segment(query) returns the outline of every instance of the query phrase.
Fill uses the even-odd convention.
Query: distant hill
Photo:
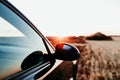
[[[94,34],[86,37],[87,40],[113,40],[112,37],[106,35],[100,32],[98,32]]]

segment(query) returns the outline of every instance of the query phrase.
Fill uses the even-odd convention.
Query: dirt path
[[[76,80],[120,80],[120,41],[88,41],[88,44],[85,44],[84,48],[81,52],[81,56],[78,60],[78,68],[76,78]],[[77,48],[81,49],[80,47]]]

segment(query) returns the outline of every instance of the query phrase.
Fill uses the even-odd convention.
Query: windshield
[[[21,65],[22,61],[26,58],[25,57],[32,53],[36,51],[42,51],[44,53],[48,54],[44,44],[41,37],[22,19],[11,10],[1,3],[0,4],[0,79],[3,79],[5,77],[15,73],[21,71]]]

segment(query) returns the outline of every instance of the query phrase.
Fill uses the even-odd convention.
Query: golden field
[[[120,80],[120,41],[116,40],[118,41],[87,41],[87,45],[86,43],[85,46],[82,52],[81,51],[81,56],[78,60],[78,66],[76,79],[79,80]]]
[[[73,41],[70,40],[71,38],[68,39],[67,37],[67,40],[71,42],[68,42],[69,43],[75,45],[79,50],[81,55],[79,59],[77,61],[77,67],[76,80],[120,80],[120,37],[116,36],[118,37],[113,37],[112,36],[113,40],[107,40],[109,41],[103,40],[85,40],[85,38],[83,37],[79,37],[78,39],[78,36],[76,40],[75,36],[73,40],[73,37],[72,40]],[[55,42],[61,42],[62,39],[63,41],[62,37],[61,40],[60,40]],[[64,37],[64,40],[66,40],[66,39]],[[52,40],[51,38],[50,42]],[[53,40],[55,40],[54,38]],[[67,41],[64,41],[66,42],[67,42]]]

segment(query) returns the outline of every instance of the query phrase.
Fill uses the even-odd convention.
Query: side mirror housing
[[[58,44],[57,44],[55,48],[56,48],[56,50],[54,55],[55,59],[57,59],[69,61],[75,60],[79,58],[80,57],[80,53],[78,49],[76,47],[69,44],[64,43],[60,43]]]

